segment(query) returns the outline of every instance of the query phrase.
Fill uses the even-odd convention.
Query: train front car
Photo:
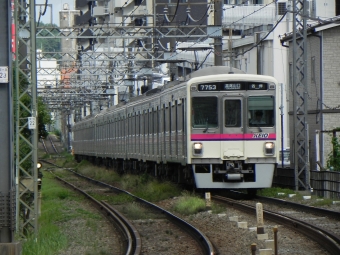
[[[187,88],[190,98],[187,110],[188,114],[188,161],[192,165],[196,186],[198,188],[235,189],[245,189],[254,193],[258,189],[271,187],[273,176],[278,160],[277,148],[279,148],[280,134],[278,95],[278,83],[273,77],[257,75],[237,74],[224,74],[222,75],[212,75],[197,77],[189,80]]]

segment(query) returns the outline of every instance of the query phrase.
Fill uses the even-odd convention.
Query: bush
[[[337,137],[333,137],[332,140],[333,150],[329,155],[328,159],[327,160],[327,168],[331,170],[332,171],[340,171],[340,145]]]

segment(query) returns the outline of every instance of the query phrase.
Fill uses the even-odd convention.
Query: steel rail
[[[41,141],[43,146],[46,153],[48,154],[48,151],[45,143],[43,138],[41,138],[40,141]]]
[[[117,213],[117,211],[110,207],[105,202],[97,200],[84,191],[78,188],[72,184],[59,177],[55,175],[55,178],[67,185],[71,187],[83,195],[94,203],[99,209],[103,210],[104,215],[114,222],[114,223],[119,229],[121,234],[124,238],[123,247],[125,251],[124,255],[136,255],[141,254],[141,245],[140,236],[133,225],[121,215]]]
[[[326,250],[331,254],[337,255],[340,254],[340,237],[333,234],[323,229],[314,226],[308,223],[274,212],[267,210],[263,210],[263,213],[266,218],[273,221],[286,226],[295,230],[308,237],[322,246]],[[247,213],[251,213],[255,215],[256,211],[255,207],[246,204],[229,198],[214,195],[212,198],[214,200],[229,204],[234,207]]]
[[[207,237],[200,231],[192,225],[184,220],[180,218],[168,211],[152,203],[134,195],[126,191],[105,183],[88,177],[78,173],[72,170],[68,169],[68,170],[76,175],[99,185],[110,188],[113,191],[119,193],[124,193],[132,197],[142,204],[149,206],[149,207],[158,211],[165,215],[168,219],[170,221],[178,226],[189,234],[197,241],[200,246],[202,250],[203,254],[212,255],[217,254],[215,249],[213,245]]]
[[[55,145],[51,137],[52,136],[48,136],[50,142],[52,146],[52,147],[56,154],[60,154],[59,153],[56,147],[55,146]]]
[[[203,254],[211,255],[218,254],[215,248],[209,239],[200,231],[189,223],[173,214],[158,206],[145,200],[134,195],[126,191],[105,183],[88,177],[83,175],[76,172],[71,169],[65,169],[80,177],[81,177],[93,183],[106,187],[110,188],[113,192],[124,193],[132,197],[141,203],[146,205],[153,209],[157,210],[166,216],[168,220],[172,222],[188,233],[197,241],[200,246],[202,250]],[[59,168],[63,168],[48,161],[42,160],[47,163],[55,166]]]
[[[129,242],[130,246],[129,244],[128,250],[126,254],[132,254],[136,255],[141,253],[142,244],[141,241],[140,235],[136,228],[135,228],[133,224],[130,223],[128,219],[117,210],[110,205],[106,202],[105,201],[101,201],[102,206],[108,211],[109,211],[111,217],[116,218],[122,222],[122,226],[124,226],[124,230],[129,234],[128,236],[130,241]],[[125,229],[126,226],[126,231]]]
[[[257,196],[256,198],[264,201],[273,203],[286,205],[299,210],[315,214],[330,217],[334,219],[339,220],[340,218],[340,212],[328,210],[326,209],[315,207],[313,207],[301,204],[288,201],[281,199],[267,197]]]

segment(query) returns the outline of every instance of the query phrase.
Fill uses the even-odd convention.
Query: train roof
[[[228,74],[246,74],[245,72],[239,69],[235,68],[231,68],[231,70],[229,66],[213,66],[209,67],[206,67],[193,72],[187,75],[183,78],[183,77],[178,80],[167,83],[166,88],[174,86],[187,81],[193,78],[207,76],[211,75]]]
[[[245,72],[239,69],[235,68],[231,68],[231,70],[229,66],[210,66],[212,67],[208,67],[201,69],[198,70],[189,74],[185,77],[185,81],[186,81],[192,78],[198,77],[211,75],[226,74],[245,74]]]
[[[122,106],[123,105],[134,102],[135,101],[141,100],[143,98],[157,94],[167,89],[184,83],[193,78],[207,76],[211,75],[230,74],[246,74],[245,72],[239,69],[235,68],[231,68],[228,66],[213,66],[209,67],[206,67],[202,69],[200,69],[189,74],[180,80],[172,81],[163,86],[158,87],[150,90],[139,96],[130,98],[129,101],[120,102],[116,105],[112,106],[109,108],[102,111],[94,116],[95,115],[86,116],[83,120],[87,119],[91,119],[93,117],[104,115],[109,112]]]

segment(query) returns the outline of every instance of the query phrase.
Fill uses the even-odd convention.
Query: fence
[[[310,171],[310,183],[313,190],[313,194],[321,197],[335,199],[333,198],[340,199],[340,172],[332,171]],[[292,189],[295,190],[295,173],[294,169],[277,169],[274,176],[273,182],[273,186]]]

